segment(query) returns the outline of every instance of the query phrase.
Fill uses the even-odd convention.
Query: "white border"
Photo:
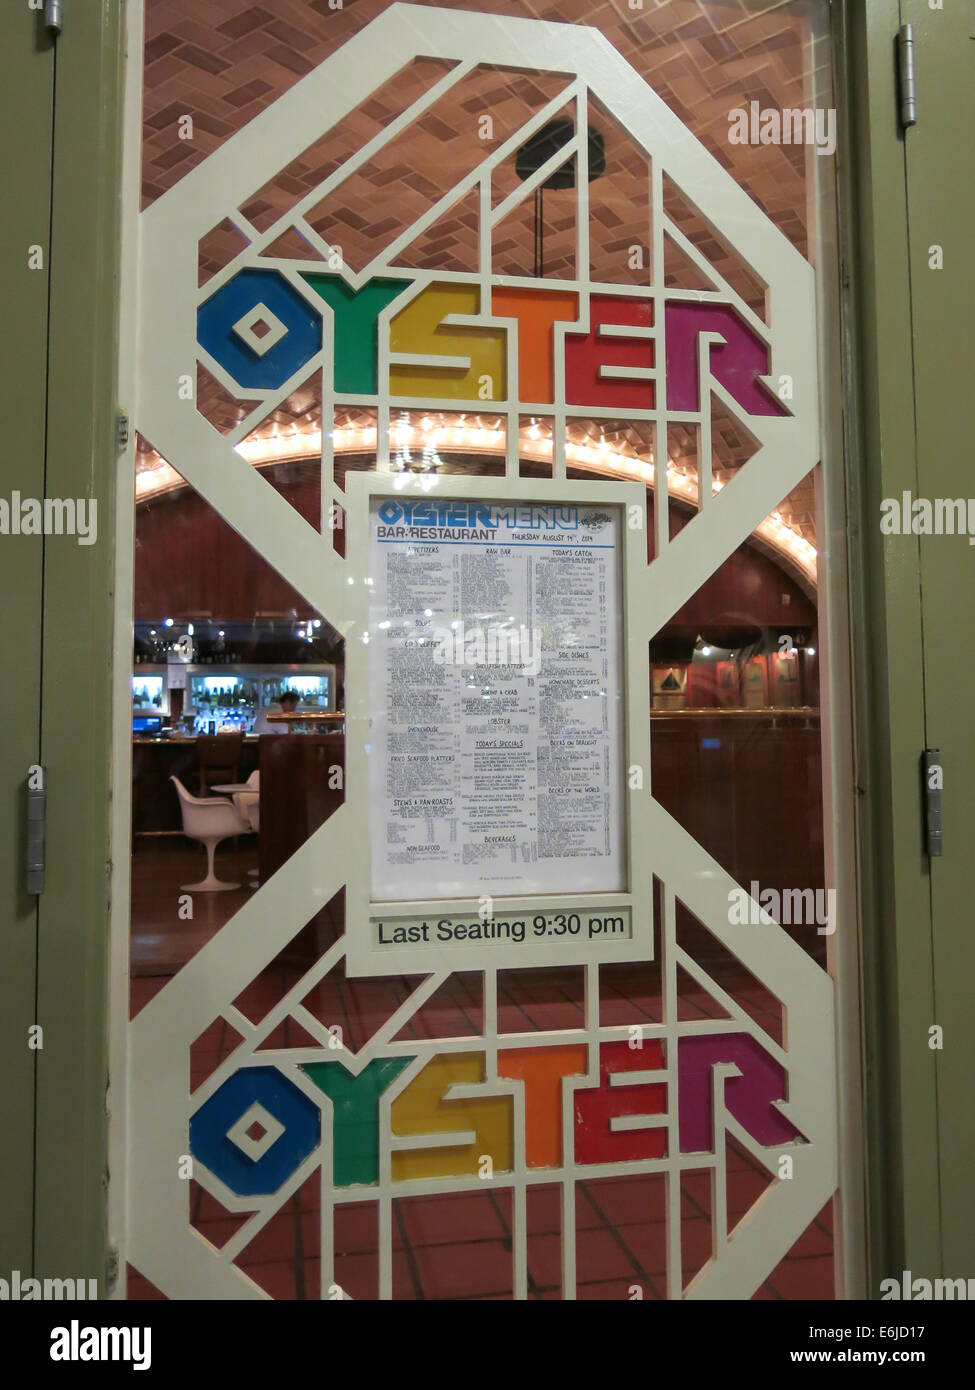
[[[169,371],[184,366],[195,335],[179,319],[195,307],[196,241],[186,229],[191,218],[200,236],[226,214],[221,194],[213,217],[207,182],[218,167],[247,170],[247,194],[257,182],[254,153],[273,175],[294,153],[294,131],[310,139],[369,89],[415,52],[434,56],[470,48],[482,61],[554,71],[584,70],[594,92],[610,110],[621,95],[619,118],[653,155],[656,190],[662,166],[693,198],[706,218],[746,233],[753,271],[769,285],[777,308],[770,336],[774,369],[795,375],[797,408],[809,446],[797,458],[795,429],[763,429],[764,447],[735,481],[651,566],[644,586],[650,625],[664,622],[702,582],[694,552],[716,567],[782,497],[815,461],[816,355],[807,342],[794,361],[796,325],[816,323],[812,270],[599,32],[579,25],[547,24],[395,4],[139,217],[141,161],[142,0],[126,0],[129,41],[125,121],[120,399],[132,407],[133,427],[152,421],[164,428],[156,444],[172,449],[188,480],[244,534],[261,533],[260,506],[267,496],[240,476],[214,481],[233,462],[195,422],[173,434],[165,427]],[[340,813],[226,927],[221,951],[206,949],[128,1026],[130,745],[128,695],[131,670],[132,447],[120,462],[117,549],[113,842],[110,1232],[121,1244],[121,1297],[127,1258],[174,1297],[261,1298],[265,1295],[186,1225],[186,1185],[175,1181],[173,1117],[187,1114],[188,1058],[181,1046],[222,1007],[214,992],[214,965],[229,998],[341,883],[334,860],[357,850]],[[748,1258],[708,1265],[684,1296],[741,1298],[763,1266],[762,1248],[787,1248],[836,1181],[830,981],[787,939],[779,969],[767,970],[767,935],[755,950],[733,947],[754,973],[788,995],[801,1015],[788,1038],[794,1085],[788,1108],[815,1138],[801,1183],[780,1185],[748,1214]],[[664,859],[672,857],[679,896],[707,922],[731,881],[655,803],[650,804]],[[672,1217],[680,1210],[674,1177],[681,1168],[707,1168],[715,1160],[693,1155],[678,1159],[530,1174],[528,1181],[564,1181],[563,1298],[573,1298],[574,1234],[571,1182],[630,1171],[668,1171]],[[342,568],[324,548],[298,580],[286,560],[295,543],[308,550],[309,534],[294,526],[285,503],[265,524],[278,533],[268,558],[315,601],[342,583]],[[587,1039],[609,1040],[624,1030],[598,1027],[595,966],[587,968]],[[679,1227],[668,1256],[668,1298],[681,1297]],[[442,978],[434,974],[404,1005],[391,1024],[427,998]],[[391,1191],[380,1184],[380,1232],[390,1236]],[[380,1298],[392,1294],[388,1259],[380,1260]],[[490,970],[485,974],[485,1027],[494,1018]],[[573,1041],[564,1033],[528,1037],[522,1045]],[[156,347],[139,333],[140,297]],[[831,834],[840,858],[849,851],[834,820]],[[389,1024],[377,1039],[386,1052],[396,1049]],[[143,1083],[129,1098],[125,1068]],[[667,966],[667,997],[674,996],[673,963]],[[672,887],[666,898],[665,932],[675,899]],[[648,1037],[669,1034],[674,1024],[648,1031]],[[731,1243],[745,1254],[741,1228]],[[436,1190],[456,1190],[466,1185],[447,1181]],[[442,1040],[413,1050],[443,1050]],[[178,230],[182,248],[166,238]],[[332,950],[318,967],[335,963]],[[170,302],[175,288],[184,308]]]
[[[372,497],[435,496],[559,505],[576,503],[612,507],[620,513],[621,644],[621,770],[625,844],[624,860],[627,888],[622,892],[540,895],[494,896],[495,917],[548,912],[616,912],[626,908],[631,913],[632,935],[619,941],[593,942],[566,936],[556,944],[539,943],[528,937],[522,944],[494,942],[478,961],[468,945],[378,947],[372,939],[372,920],[380,915],[393,926],[398,918],[478,918],[478,898],[374,902],[370,893],[369,745],[371,708],[368,645],[362,640],[370,628],[368,573],[349,571],[346,640],[346,744],[345,809],[361,849],[348,869],[346,894],[348,975],[385,975],[398,972],[571,965],[588,961],[649,960],[653,958],[652,903],[653,855],[648,823],[650,730],[648,635],[638,623],[626,620],[635,597],[641,593],[646,565],[646,489],[637,483],[536,480],[502,477],[366,473],[348,474],[348,554],[369,563],[369,510]],[[637,765],[642,771],[642,789],[629,791],[626,771]],[[627,525],[633,514],[642,518],[639,528]]]

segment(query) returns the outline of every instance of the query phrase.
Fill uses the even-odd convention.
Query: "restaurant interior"
[[[344,758],[343,638],[183,481],[171,482],[167,488],[144,489],[137,506],[133,694],[133,877],[132,976],[144,992],[180,967],[343,800],[332,769]],[[812,480],[807,495],[791,498],[791,507],[806,506],[803,534],[791,509],[774,520],[790,537],[779,542],[757,535],[735,552],[647,645],[651,702],[651,777],[655,796],[743,883],[822,887],[821,807],[816,592],[802,564],[814,534]],[[438,441],[432,457],[394,430],[393,467],[406,452],[426,471],[483,477],[497,469],[503,444],[481,445],[484,428],[475,420],[470,452],[440,442],[464,432],[442,415],[416,435]],[[310,431],[313,457],[271,460],[261,465],[264,476],[313,525],[320,515],[320,440]],[[605,421],[592,466],[567,468],[569,478],[619,477],[618,458],[635,474],[642,462],[630,440],[638,427],[623,425],[607,451]],[[202,820],[189,828],[183,791],[229,808],[213,833]],[[336,456],[337,478],[349,467],[375,468],[374,448]],[[192,919],[172,919],[172,893],[197,886]],[[534,439],[521,466],[523,477],[546,476]],[[152,480],[161,470],[150,449],[140,450],[140,477]],[[672,535],[694,514],[692,506],[677,506],[671,492]],[[206,836],[223,830],[207,876]],[[292,712],[285,712],[278,701],[288,689],[300,696]],[[647,489],[648,537],[653,537],[653,491]],[[684,454],[679,465],[693,478],[694,459]]]

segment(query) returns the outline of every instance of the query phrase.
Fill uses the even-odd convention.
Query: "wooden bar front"
[[[259,738],[260,802],[259,867],[262,883],[287,861],[344,801],[345,734],[311,734],[286,736],[268,735]],[[290,955],[301,962],[311,964],[344,929],[344,903],[342,894],[317,914],[299,940],[291,944]]]

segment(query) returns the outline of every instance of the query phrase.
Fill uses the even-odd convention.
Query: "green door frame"
[[[55,1273],[104,1278],[106,1253],[107,1129],[107,963],[110,877],[111,701],[115,543],[114,513],[119,275],[118,199],[121,134],[119,118],[122,75],[121,15],[118,0],[97,0],[91,4],[66,6],[66,30],[55,52],[55,84],[47,457],[46,485],[50,496],[90,496],[98,499],[98,542],[90,546],[68,545],[46,547],[42,707],[42,747],[49,770],[47,887],[40,901],[38,932],[38,1015],[45,1028],[45,1047],[38,1060],[35,1192],[35,1267],[41,1277]]]
[[[955,609],[963,540],[881,535],[880,502],[900,495],[963,497],[971,493],[960,443],[966,437],[961,408],[970,393],[971,325],[975,311],[972,268],[964,253],[975,217],[971,171],[958,170],[959,132],[973,128],[972,7],[948,4],[933,11],[926,0],[869,0],[865,7],[847,6],[841,55],[851,104],[852,149],[841,197],[848,228],[847,362],[857,365],[859,390],[849,392],[850,526],[855,690],[860,865],[870,1296],[878,1297],[881,1279],[908,1271],[927,1278],[966,1276],[975,1244],[975,1213],[966,1184],[975,1146],[966,1064],[972,1037],[971,1006],[959,985],[975,975],[962,836],[975,825],[975,750],[966,736],[957,695],[971,666],[972,614]],[[939,862],[925,856],[920,768],[922,749],[941,744],[953,768],[944,807],[955,838]],[[917,126],[899,129],[896,38],[901,23],[913,24],[921,105]],[[928,245],[943,244],[953,259],[940,275],[928,269]],[[929,1047],[929,1029],[937,1023],[946,1030],[945,1050]]]
[[[948,775],[943,797],[945,836],[943,857],[922,862],[931,909],[931,1012],[911,1041],[935,1068],[940,1249],[938,1263],[943,1277],[965,1277],[972,1271],[975,1252],[975,1205],[970,1191],[975,1151],[975,1114],[971,1094],[971,984],[975,977],[971,881],[964,834],[975,826],[975,740],[966,726],[964,693],[975,681],[975,612],[964,596],[975,594],[975,554],[963,536],[891,537],[894,550],[902,550],[921,568],[925,746],[941,747]],[[918,61],[919,121],[906,140],[913,351],[911,360],[917,449],[916,497],[965,498],[971,495],[971,450],[962,428],[962,403],[970,402],[975,341],[975,266],[970,249],[975,217],[975,178],[954,164],[975,127],[975,4],[947,4],[933,11],[925,0],[902,0],[903,18],[913,26]],[[943,1048],[931,1050],[927,1030],[934,1024],[943,1030]],[[941,247],[943,268],[933,268],[934,247]]]
[[[851,591],[855,725],[859,832],[868,1241],[868,1289],[876,1297],[880,1279],[892,1269],[931,1267],[937,1181],[931,1136],[937,1127],[931,1061],[910,1043],[931,1012],[923,983],[930,979],[930,912],[919,857],[921,814],[918,779],[911,763],[923,745],[923,697],[915,666],[921,635],[920,589],[916,569],[896,555],[879,529],[880,500],[912,485],[915,457],[908,362],[911,340],[904,146],[898,122],[895,46],[900,19],[896,2],[847,7],[841,53],[844,91],[850,94],[848,133],[851,148],[840,197],[846,244],[846,358],[857,365],[859,390],[848,391],[847,438]]]
[[[0,919],[0,980],[5,984],[0,1017],[0,1048],[5,1064],[0,1130],[0,1270],[32,1271],[35,1072],[37,1052],[28,1046],[29,1030],[35,1022],[37,899],[27,895],[23,864],[26,779],[29,766],[40,762],[41,625],[44,552],[36,537],[6,535],[0,544],[0,589],[6,600],[0,608],[0,637],[4,651],[17,655],[15,680],[8,682],[4,707],[3,795],[0,799],[0,881],[4,886],[4,910]],[[50,287],[51,159],[53,137],[54,65],[50,44],[44,32],[8,7],[0,13],[0,46],[5,56],[5,80],[8,109],[17,113],[31,139],[6,139],[0,149],[3,188],[11,192],[0,223],[6,327],[2,366],[10,400],[18,404],[6,421],[5,457],[18,460],[17,471],[4,469],[6,483],[28,497],[43,497],[47,408],[47,326]]]
[[[867,1101],[869,1293],[876,1298],[879,1278],[905,1268],[940,1275],[942,1219],[962,1220],[955,1204],[940,1211],[944,1174],[962,1166],[968,1134],[942,1118],[936,1105],[937,1057],[926,1045],[934,1013],[935,945],[931,885],[923,855],[917,758],[925,740],[925,700],[917,676],[922,634],[920,571],[903,538],[879,535],[879,500],[918,487],[912,383],[911,269],[904,140],[896,120],[894,41],[900,18],[896,0],[834,0],[837,73],[845,136],[840,149],[846,439],[862,930],[863,1060]],[[103,1275],[106,1252],[109,908],[113,579],[120,160],[124,0],[67,6],[69,23],[53,62],[55,79],[46,456],[35,433],[23,437],[23,458],[47,457],[47,494],[99,498],[99,544],[44,549],[43,654],[49,678],[43,685],[40,746],[50,771],[48,886],[39,904],[36,1018],[45,1026],[44,1051],[37,1053],[35,1269],[42,1274]],[[50,124],[39,118],[13,159],[10,187],[44,200],[34,162],[52,169]],[[24,65],[23,85],[41,87],[50,45],[34,35],[40,18],[25,6],[0,18],[0,35],[39,49]],[[22,1004],[6,1023],[17,1037],[32,1010],[32,952],[22,950],[4,984]],[[38,578],[28,565],[9,577],[27,639],[39,611]],[[0,1226],[0,1266],[25,1268],[25,1228]],[[960,442],[962,391],[938,398],[941,439]],[[962,57],[944,40],[919,64],[932,86]],[[43,301],[36,281],[16,303],[35,348]],[[12,1116],[25,1145],[33,1127],[32,1107],[18,1102]],[[29,1069],[13,1048],[5,1055],[19,1096]],[[9,1170],[15,1191],[24,1191],[29,1164],[19,1149]],[[944,482],[945,495],[965,495],[959,449],[953,456],[955,488]],[[944,710],[940,725],[943,742],[962,738]],[[944,309],[964,335],[963,305],[948,301]],[[955,1094],[961,1075],[956,1062],[941,1082]],[[30,710],[17,723],[29,753]],[[941,167],[950,179],[950,146],[941,146]],[[929,320],[915,311],[915,332],[929,332]],[[929,687],[944,678],[933,664],[926,671]],[[903,9],[923,10],[925,0],[903,0]],[[919,371],[914,384],[933,390]]]
[[[72,536],[2,538],[0,545],[5,650],[18,661],[12,698],[6,705],[2,848],[6,902],[0,958],[4,996],[0,1017],[5,1062],[0,1174],[5,1199],[0,1231],[0,1270],[45,1277],[95,1278],[105,1288],[107,979],[109,864],[110,737],[118,271],[119,104],[121,89],[120,0],[67,5],[65,37],[55,45],[45,31],[42,13],[21,0],[0,10],[0,34],[7,90],[19,119],[18,135],[4,142],[6,202],[2,234],[7,284],[4,380],[9,383],[7,421],[8,486],[24,496],[97,499],[97,542],[80,546]],[[23,871],[24,777],[36,761],[48,769],[46,885],[40,898],[27,898]],[[36,1022],[43,1028],[43,1047],[29,1052],[26,1029]],[[40,245],[45,269],[27,272],[28,247]]]

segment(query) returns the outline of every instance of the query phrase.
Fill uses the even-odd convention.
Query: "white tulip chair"
[[[177,777],[172,776],[180,802],[184,836],[200,841],[207,849],[207,876],[198,883],[181,885],[181,891],[219,892],[239,888],[241,884],[219,880],[214,873],[214,856],[216,845],[223,840],[250,831],[250,826],[240,815],[231,801],[224,797],[197,797],[190,794]]]

